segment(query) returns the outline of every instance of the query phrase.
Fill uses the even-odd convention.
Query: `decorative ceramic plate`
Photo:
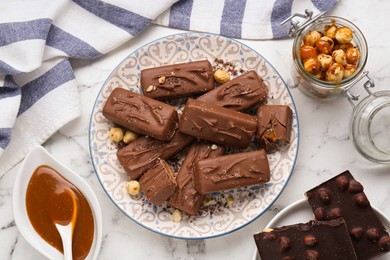
[[[94,105],[90,125],[90,148],[91,156],[96,173],[106,193],[118,208],[131,219],[142,226],[157,233],[177,238],[194,239],[201,239],[210,238],[227,234],[245,226],[257,218],[269,208],[282,192],[290,177],[297,157],[299,132],[297,115],[294,103],[285,83],[276,70],[259,54],[249,47],[235,40],[216,35],[197,33],[184,33],[170,36],[156,40],[136,50],[117,66],[103,85]],[[129,179],[116,158],[117,147],[108,137],[108,131],[114,125],[102,115],[103,105],[113,89],[118,87],[128,89],[135,92],[141,92],[140,85],[140,73],[142,69],[164,65],[207,59],[213,64],[216,57],[232,63],[238,71],[254,70],[263,78],[269,90],[268,103],[289,105],[293,111],[293,124],[290,147],[285,151],[275,153],[268,156],[271,170],[271,181],[266,184],[211,194],[212,205],[201,209],[198,215],[194,216],[184,215],[180,223],[172,221],[171,214],[174,209],[167,205],[155,206],[151,204],[142,196],[138,199],[133,199],[126,193],[125,184]],[[185,153],[181,153],[174,159],[173,163],[178,164]],[[235,202],[227,207],[226,198],[232,196]],[[252,147],[247,150],[256,149]]]
[[[308,222],[313,219],[313,213],[311,208],[306,198],[301,200],[297,201],[285,208],[276,215],[268,224],[264,229],[275,227],[278,227],[300,223],[304,223]],[[383,223],[387,230],[390,230],[390,221],[383,213],[372,206],[373,209],[378,217]],[[261,260],[256,247],[253,254],[252,260]],[[382,260],[389,259],[389,255],[384,255],[381,257],[377,258],[377,260]]]

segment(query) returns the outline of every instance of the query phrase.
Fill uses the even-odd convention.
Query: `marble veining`
[[[153,25],[117,50],[94,61],[72,61],[79,90],[82,116],[65,126],[44,144],[45,148],[62,163],[81,175],[94,190],[101,205],[103,216],[103,241],[99,259],[147,259],[202,260],[251,259],[255,246],[252,235],[263,229],[278,212],[290,204],[304,197],[305,191],[347,169],[351,171],[355,178],[363,183],[367,195],[372,205],[382,211],[386,216],[390,216],[390,166],[378,165],[367,161],[358,154],[354,147],[348,131],[349,118],[353,109],[344,96],[329,102],[323,102],[307,97],[294,86],[295,82],[292,74],[291,39],[272,41],[241,41],[261,53],[279,72],[289,87],[297,107],[301,136],[297,163],[289,183],[280,197],[269,210],[251,224],[229,235],[206,240],[188,241],[165,237],[145,229],[129,219],[117,209],[104,192],[94,172],[89,154],[88,141],[89,122],[92,108],[100,88],[113,69],[129,54],[138,47],[157,38],[179,32],[178,30]],[[330,14],[347,18],[356,24],[366,37],[369,48],[369,59],[366,68],[377,84],[373,91],[389,89],[390,71],[390,34],[382,32],[388,20],[389,1],[364,1],[342,0]],[[12,194],[15,177],[19,164],[0,179],[0,259],[26,259],[39,260],[44,258],[23,239],[15,225],[12,209]],[[367,92],[359,85],[350,90],[364,97]],[[375,15],[375,19],[368,19],[366,15]]]

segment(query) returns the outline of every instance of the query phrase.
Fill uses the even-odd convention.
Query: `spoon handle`
[[[72,235],[71,224],[66,226],[61,226],[63,225],[56,224],[58,230],[62,238],[64,255],[64,260],[71,260],[73,259],[72,254]]]

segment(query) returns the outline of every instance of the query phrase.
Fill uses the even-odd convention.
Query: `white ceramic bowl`
[[[32,175],[37,167],[41,165],[48,165],[57,171],[65,178],[77,187],[86,198],[90,205],[94,216],[94,237],[91,249],[86,259],[91,260],[97,258],[100,249],[102,238],[102,217],[99,203],[93,191],[90,187],[79,175],[62,165],[41,146],[37,146],[31,150],[24,160],[19,170],[15,181],[13,193],[13,207],[15,222],[20,232],[29,244],[42,254],[51,259],[63,259],[63,255],[56,249],[48,244],[35,230],[29,220],[26,208],[26,193],[28,184]]]

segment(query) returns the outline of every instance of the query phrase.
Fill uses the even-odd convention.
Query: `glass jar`
[[[323,17],[323,13],[313,17],[312,11],[306,10],[305,15],[299,14],[294,14],[282,22],[282,26],[285,22],[291,21],[291,26],[289,35],[294,38],[292,53],[294,62],[295,72],[298,87],[301,91],[309,96],[325,100],[330,100],[342,94],[346,96],[353,107],[353,111],[350,118],[350,131],[355,147],[362,156],[375,163],[390,164],[390,91],[379,91],[372,94],[371,89],[376,85],[365,69],[368,57],[368,51],[366,39],[360,30],[352,23],[344,18],[331,16]],[[352,76],[337,83],[329,82],[317,78],[305,70],[303,63],[300,57],[300,48],[303,42],[303,38],[309,31],[316,30],[324,33],[325,25],[335,25],[339,27],[345,26],[350,28],[353,33],[353,37],[352,44],[360,50],[360,58],[356,66],[358,68]],[[363,85],[368,94],[365,98],[359,101],[359,95],[351,94],[349,90],[359,81],[365,77],[369,78]],[[292,21],[296,16],[306,20],[300,22]]]
[[[334,98],[350,88],[364,76],[364,71],[368,58],[368,51],[366,39],[358,27],[351,22],[341,17],[330,16],[326,17],[313,18],[304,26],[303,26],[293,33],[294,39],[292,51],[293,61],[294,61],[295,73],[298,88],[304,93],[312,97],[329,100]],[[300,57],[300,48],[303,44],[303,38],[309,31],[316,30],[319,32],[325,32],[325,26],[330,26],[334,24],[337,28],[342,27],[347,27],[351,29],[353,34],[353,38],[351,42],[360,52],[360,59],[356,65],[357,69],[351,77],[346,78],[341,81],[336,83],[317,78],[313,75],[307,72],[304,67],[303,62]]]

